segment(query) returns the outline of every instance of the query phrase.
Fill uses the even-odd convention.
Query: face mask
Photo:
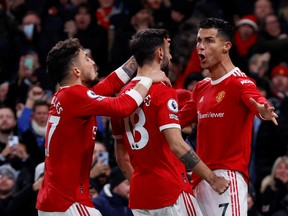
[[[23,30],[24,33],[27,38],[31,40],[33,37],[34,28],[34,24],[27,24],[29,25],[24,25]]]

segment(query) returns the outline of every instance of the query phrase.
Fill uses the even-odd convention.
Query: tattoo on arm
[[[180,159],[185,165],[188,168],[192,169],[197,165],[200,160],[200,159],[195,152],[191,149],[185,153]]]
[[[122,68],[127,75],[131,78],[135,72],[137,68],[137,64],[135,58],[133,57],[131,57],[128,61],[123,64]]]

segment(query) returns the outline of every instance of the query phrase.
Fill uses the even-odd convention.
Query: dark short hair
[[[40,106],[44,106],[48,107],[49,110],[50,106],[50,103],[48,101],[44,100],[36,100],[33,105],[33,109],[32,107],[33,112],[35,112],[36,108]]]
[[[76,38],[71,38],[73,39],[69,39],[62,41],[58,42],[49,52],[46,60],[47,70],[48,74],[50,75],[52,79],[58,83],[61,83],[69,74],[69,68],[71,64],[71,60],[77,56],[82,48],[78,39]]]
[[[206,18],[200,21],[198,28],[206,29],[215,28],[223,39],[228,41],[232,41],[234,33],[234,27],[228,22],[222,19],[212,17],[210,18]]]
[[[150,62],[154,59],[155,55],[155,50],[159,47],[163,46],[164,44],[164,39],[169,37],[168,33],[169,32],[164,29],[147,29],[138,32],[132,36],[132,38],[130,41],[129,47],[137,62],[137,63],[140,67],[144,65],[145,63]]]

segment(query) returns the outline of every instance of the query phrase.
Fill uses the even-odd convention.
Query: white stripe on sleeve
[[[131,89],[127,94],[129,95],[134,99],[138,106],[143,102],[143,99],[140,93],[134,89]]]
[[[176,123],[173,123],[169,124],[163,125],[159,127],[160,131],[163,131],[164,129],[173,128],[177,128],[181,129],[180,125]]]

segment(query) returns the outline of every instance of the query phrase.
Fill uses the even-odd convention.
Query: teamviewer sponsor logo
[[[199,112],[198,113],[198,119],[213,118],[222,118],[224,117],[224,113],[214,113],[210,112],[202,114]]]

